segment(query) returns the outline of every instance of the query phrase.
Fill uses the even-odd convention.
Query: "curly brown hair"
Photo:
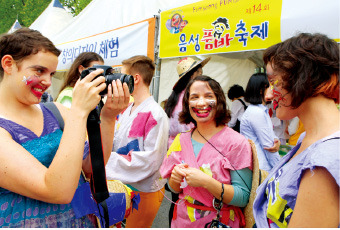
[[[190,114],[189,105],[190,88],[193,83],[197,81],[202,81],[207,83],[214,93],[217,99],[216,106],[216,113],[215,117],[216,127],[227,124],[230,121],[231,117],[230,112],[227,107],[225,94],[224,93],[222,88],[219,83],[215,80],[208,76],[202,75],[203,76],[198,76],[194,79],[191,79],[186,87],[183,99],[183,109],[181,113],[179,115],[179,122],[184,124],[188,124],[191,122],[196,126],[198,125],[197,124]]]
[[[291,107],[296,108],[300,106],[307,99],[321,94],[328,98],[333,98],[337,104],[339,101],[339,46],[335,41],[322,34],[316,33],[317,34],[301,33],[285,41],[274,45],[265,50],[263,59],[266,65],[270,63],[274,71],[278,73],[282,76],[282,87],[290,93],[292,98]]]

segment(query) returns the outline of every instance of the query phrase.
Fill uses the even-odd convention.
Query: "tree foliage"
[[[91,1],[92,0],[60,0],[60,1],[64,7],[65,7],[75,16],[79,14]]]
[[[39,16],[48,6],[52,0],[0,0],[0,34],[8,32],[11,27],[17,18],[22,27],[29,27]],[[92,0],[59,0],[62,5],[70,12],[75,16],[79,14]]]

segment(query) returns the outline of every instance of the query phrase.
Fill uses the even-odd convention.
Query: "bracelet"
[[[221,200],[220,200],[216,198],[213,199],[213,207],[217,210],[221,210],[221,209],[223,205],[223,201],[224,189],[224,185],[222,182],[222,189],[221,196]]]
[[[224,184],[222,182],[222,187],[221,198],[221,202],[223,202],[224,188]]]

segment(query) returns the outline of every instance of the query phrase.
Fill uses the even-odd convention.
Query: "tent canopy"
[[[8,32],[8,33],[12,33],[18,29],[22,28],[21,24],[19,22],[17,18],[16,20],[13,24],[9,31]]]
[[[75,44],[81,40],[90,40],[98,38],[97,46],[101,45],[103,34],[108,34],[110,31],[117,30],[118,32],[123,31],[131,25],[153,17],[159,14],[160,11],[166,10],[194,2],[198,0],[174,0],[170,1],[158,0],[149,0],[145,1],[135,0],[127,0],[123,1],[119,0],[93,0],[79,15],[75,17],[73,22],[68,25],[61,31],[50,38],[58,48],[64,49],[66,47],[70,44]],[[50,91],[55,98],[58,95],[60,87],[64,80],[65,74],[63,73],[58,73],[54,79]],[[138,40],[138,34],[133,34],[128,37],[124,34],[118,34],[117,37],[125,37],[124,41],[133,40],[133,38]],[[94,43],[88,42],[89,46]],[[135,52],[133,55],[141,54]],[[131,44],[132,47],[137,44]],[[115,41],[116,36],[113,37]],[[60,57],[59,62],[60,64],[61,62]]]
[[[52,40],[52,38],[62,31],[68,25],[73,21],[73,17],[71,13],[67,12],[60,2],[58,1],[60,0],[52,0],[48,7],[44,10],[42,14],[31,24],[30,28],[33,29],[40,31],[42,34]]]
[[[52,41],[57,45],[97,34],[110,30],[135,23],[158,15],[160,11],[168,10],[169,9],[198,1],[196,0],[173,0],[169,1],[159,0],[149,0],[145,1],[135,0],[94,0],[88,4],[88,6],[75,18],[74,22],[57,35],[52,38]]]
[[[174,0],[170,1],[158,0],[149,0],[145,1],[135,0],[93,0],[70,24],[57,34],[51,38],[55,45],[61,45],[73,42],[82,39],[95,36],[117,28],[121,28],[141,21],[159,14],[167,10],[174,11],[189,4],[195,4],[195,6],[208,3],[219,4],[239,3],[242,1],[231,1],[227,0],[215,1],[207,0],[203,1],[191,0]],[[276,30],[280,31],[280,35],[278,41],[283,40],[294,35],[299,32],[319,32],[324,33],[335,39],[339,42],[339,22],[338,18],[340,1],[336,0],[328,0],[324,2],[313,0],[281,0],[280,21]],[[254,73],[254,69],[263,65],[262,58],[262,50],[264,47],[258,50],[246,51],[197,54],[189,54],[183,53],[182,57],[184,56],[195,56],[198,58],[208,55],[212,57],[208,64],[204,67],[204,74],[208,75],[219,81],[226,94],[229,87],[234,84],[239,84],[245,87],[251,74]],[[170,95],[173,84],[179,79],[176,70],[176,64],[182,58],[178,56],[161,59],[158,63],[158,69],[155,78],[159,83],[159,96],[157,96],[158,102],[162,101]],[[249,3],[250,8],[255,4],[267,2],[269,0],[257,1]],[[58,83],[53,82],[54,87],[58,88],[63,79],[59,78]],[[200,19],[205,20],[207,13],[202,10]],[[187,26],[189,25],[198,22],[192,21]],[[271,0],[268,4],[274,4]],[[154,52],[159,52],[156,48]]]

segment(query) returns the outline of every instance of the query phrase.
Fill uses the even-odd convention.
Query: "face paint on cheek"
[[[28,77],[24,76],[23,77],[22,83],[23,82],[25,82],[26,85],[33,85],[38,84],[39,80],[39,78],[37,76],[33,75]]]
[[[275,111],[279,106],[279,102],[282,101],[283,103],[287,101],[286,100],[284,97],[286,94],[284,95],[280,92],[274,88],[273,92],[274,94],[273,107]]]
[[[209,100],[209,106],[213,108],[216,107],[216,101],[214,100]]]
[[[198,103],[201,102],[201,104],[204,100],[204,104],[205,103],[209,105],[202,108],[203,109],[207,109],[209,107],[213,108],[216,107],[216,100],[212,100],[206,99],[205,100],[201,99],[199,100],[193,100],[189,101],[189,106],[192,107],[197,107]]]

